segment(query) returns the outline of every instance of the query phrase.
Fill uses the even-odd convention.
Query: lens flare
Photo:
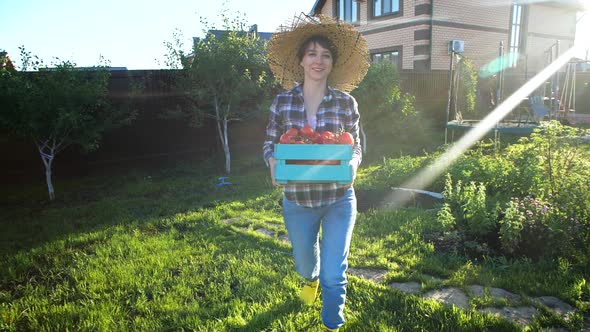
[[[577,48],[572,47],[557,58],[548,66],[528,81],[503,102],[486,117],[467,133],[431,164],[418,172],[418,173],[400,187],[408,188],[424,189],[428,186],[450,166],[453,162],[487,133],[501,120],[515,108],[525,98],[574,57]],[[405,204],[410,197],[407,193],[399,192],[391,195],[387,200],[397,205]]]
[[[504,55],[495,59],[488,63],[482,66],[479,72],[479,76],[484,78],[492,76],[500,72],[505,69],[510,67],[514,64],[516,64],[520,56],[518,52],[513,52]]]

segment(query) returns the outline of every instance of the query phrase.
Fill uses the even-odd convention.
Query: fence
[[[105,132],[100,149],[87,155],[83,155],[75,148],[66,150],[56,158],[55,169],[56,174],[82,174],[121,165],[156,163],[183,158],[207,158],[218,152],[220,146],[214,124],[210,122],[199,128],[193,128],[187,125],[185,119],[168,119],[161,117],[165,109],[173,109],[182,101],[182,97],[173,90],[175,70],[145,70],[143,71],[114,71],[111,76],[109,89],[111,99],[115,102],[129,97],[132,85],[142,86],[141,93],[133,98],[132,103],[138,111],[137,117],[131,126]],[[442,127],[444,126],[448,93],[448,71],[419,72],[401,71],[400,76],[401,90],[416,96],[416,109],[431,118]],[[35,147],[30,143],[0,133],[0,149],[5,152],[0,156],[0,180],[5,181],[25,178],[39,180],[42,176],[43,168]],[[234,145],[237,158],[259,152],[264,135],[265,118],[258,117],[233,127],[230,139],[230,150]],[[590,114],[590,72],[577,72],[576,77],[576,113]],[[505,77],[505,85],[504,96],[506,97],[524,82],[527,78],[522,75],[507,73]]]
[[[165,70],[143,70],[139,71],[112,71],[109,83],[109,97],[114,104],[131,97],[132,107],[138,111],[135,121],[129,126],[116,129],[105,132],[99,149],[89,154],[84,154],[76,147],[67,148],[56,157],[54,165],[54,173],[58,176],[84,175],[89,173],[104,172],[114,169],[136,165],[148,165],[188,158],[200,159],[212,156],[218,150],[217,136],[214,125],[210,122],[199,128],[188,127],[186,119],[171,119],[162,116],[165,110],[174,109],[183,99],[174,91],[173,86],[175,71]],[[25,182],[42,180],[44,170],[37,150],[33,143],[0,133],[0,149],[5,152],[0,156],[0,182]],[[141,87],[139,94],[131,96],[131,89],[133,85]]]
[[[409,93],[415,96],[417,109],[429,116],[442,125],[444,124],[448,95],[449,78],[448,71],[438,71],[424,72],[402,71],[400,74],[401,91]],[[577,72],[575,83],[575,98],[576,102],[575,109],[576,113],[586,114],[590,114],[590,72]],[[506,72],[504,78],[503,96],[506,98],[532,77],[531,73],[527,76],[522,73]],[[478,97],[478,109],[483,110],[488,109],[490,88],[495,94],[495,78],[491,77],[491,85],[486,86],[480,78]],[[565,81],[565,75],[561,74],[559,85],[563,88]],[[572,80],[568,84],[572,85]]]

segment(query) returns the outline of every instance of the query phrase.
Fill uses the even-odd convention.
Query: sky
[[[63,0],[0,0],[0,20],[3,29],[0,35],[0,50],[6,50],[17,68],[21,66],[19,46],[24,46],[26,50],[42,59],[47,66],[56,58],[72,61],[79,66],[98,66],[101,55],[110,62],[110,66],[131,69],[158,69],[165,68],[165,56],[167,52],[164,43],[174,41],[173,33],[177,29],[181,34],[186,50],[190,50],[193,37],[202,37],[204,27],[200,22],[202,16],[216,28],[222,29],[220,14],[224,8],[229,10],[229,17],[244,17],[248,25],[257,24],[259,32],[274,32],[278,26],[302,12],[309,13],[317,0],[231,0],[227,1],[207,0]]]
[[[131,69],[166,69],[165,61],[166,49],[163,43],[174,41],[174,31],[180,32],[186,51],[190,50],[193,37],[202,37],[204,33],[200,18],[204,17],[216,28],[222,28],[220,14],[224,8],[229,10],[229,17],[244,16],[248,25],[257,24],[260,32],[274,32],[278,26],[302,12],[309,13],[317,0],[228,0],[224,1],[208,0],[167,0],[163,1],[149,0],[0,0],[0,21],[2,25],[0,36],[0,50],[6,50],[18,69],[21,65],[19,46],[24,46],[26,50],[40,57],[47,66],[56,58],[73,62],[79,66],[98,66],[101,55],[108,61],[110,66]],[[577,29],[577,38],[589,38],[587,33],[590,29],[590,13],[583,16]],[[586,57],[584,52],[577,55],[582,58]]]

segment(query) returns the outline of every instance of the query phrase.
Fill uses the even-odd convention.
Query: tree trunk
[[[226,174],[230,175],[231,167],[231,158],[228,141],[228,122],[227,115],[223,117],[223,123],[224,141],[225,145],[224,143],[225,163],[225,168]]]
[[[48,192],[50,200],[54,200],[55,198],[54,190],[52,182],[52,175],[51,162],[49,162],[49,163],[45,165],[45,171],[46,179],[48,190]]]
[[[49,139],[41,144],[42,143],[38,143],[37,145],[42,161],[45,167],[45,174],[48,191],[49,199],[54,201],[55,197],[54,189],[52,182],[52,164],[57,148],[55,141],[53,139],[53,143],[50,147],[49,143]]]
[[[228,140],[228,119],[227,112],[223,115],[221,115],[219,102],[217,98],[215,98],[214,103],[216,115],[217,129],[221,144],[223,148],[225,160],[225,170],[226,174],[230,174],[231,166],[230,168],[231,163],[231,159]],[[228,104],[227,108],[229,109],[230,105]]]

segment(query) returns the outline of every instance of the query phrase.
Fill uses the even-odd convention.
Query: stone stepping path
[[[543,307],[567,320],[573,314],[577,312],[576,308],[553,296],[543,296],[532,298],[525,304],[521,296],[500,288],[490,287],[485,287],[481,285],[468,285],[465,291],[456,287],[444,287],[423,292],[422,283],[414,281],[389,283],[387,287],[406,293],[412,294],[427,299],[431,299],[449,305],[468,310],[472,299],[479,298],[488,298],[494,302],[496,306],[479,308],[477,312],[497,315],[524,328],[532,324],[533,319],[539,312],[539,308]],[[348,274],[379,284],[384,284],[388,270],[380,269],[349,267]],[[249,231],[249,227],[234,224],[247,224],[251,222],[243,217],[220,220],[224,223],[245,232]],[[255,228],[254,232],[270,237],[275,237],[276,231],[264,228]],[[444,279],[424,274],[421,279],[436,283],[443,283]],[[582,332],[590,332],[590,317],[584,317]],[[289,237],[285,234],[277,237],[280,242],[290,244]],[[547,331],[567,331],[563,327]],[[266,222],[267,226],[273,224]]]

